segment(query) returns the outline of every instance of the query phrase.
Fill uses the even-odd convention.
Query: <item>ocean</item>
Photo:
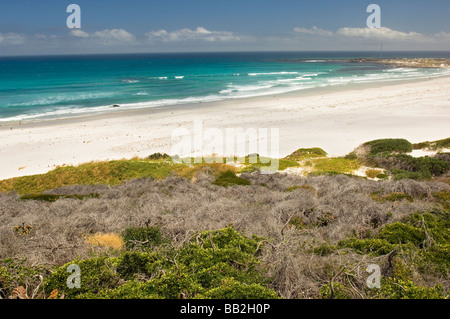
[[[14,121],[61,117],[117,110],[180,105],[229,99],[279,94],[323,87],[343,87],[359,83],[366,83],[420,79],[450,74],[450,70],[440,69],[426,69],[400,68],[373,63],[355,63],[350,59],[359,58],[378,58],[380,53],[355,52],[264,52],[265,53],[203,53],[100,55],[23,57],[0,57],[0,121]],[[409,57],[450,58],[450,52],[383,52],[383,58]]]

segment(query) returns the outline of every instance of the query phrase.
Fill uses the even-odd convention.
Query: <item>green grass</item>
[[[433,141],[429,141],[418,143],[413,144],[412,146],[414,150],[421,149],[436,150],[444,148],[450,148],[450,138],[447,138],[445,139]]]
[[[316,173],[325,172],[332,172],[338,174],[352,173],[353,171],[358,169],[361,165],[360,161],[356,159],[336,158],[322,158],[318,159],[311,159],[313,167]]]
[[[221,173],[216,179],[213,183],[214,185],[228,187],[226,186],[237,185],[251,185],[250,181],[247,180],[243,178],[236,176],[235,172],[228,170],[228,171]]]
[[[293,160],[281,159],[277,160],[272,158],[267,157],[263,157],[257,156],[257,162],[255,163],[250,163],[249,159],[247,156],[245,159],[245,163],[247,166],[242,169],[241,172],[250,172],[261,169],[262,168],[267,168],[267,170],[271,170],[273,164],[274,171],[282,171],[290,167],[297,167],[301,165],[297,162]],[[276,165],[276,161],[278,161],[278,165]]]
[[[20,194],[38,194],[45,190],[57,188],[70,185],[96,185],[98,184],[117,185],[125,181],[137,178],[150,177],[157,179],[164,179],[172,172],[178,172],[187,165],[181,164],[176,164],[169,161],[152,161],[131,159],[133,160],[121,160],[105,162],[100,162],[88,163],[77,166],[60,167],[45,174],[18,177],[0,181],[0,192],[16,191]]]
[[[328,155],[327,154],[323,149],[319,148],[315,147],[317,148],[301,148],[297,150],[291,154],[285,157],[284,159],[288,160],[297,161],[301,161],[309,158],[320,157],[325,157]]]

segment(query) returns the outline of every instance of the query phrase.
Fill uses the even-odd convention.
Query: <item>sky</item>
[[[386,51],[415,51],[450,50],[450,0],[314,0],[166,0],[162,1],[146,0],[39,0],[0,0],[0,56],[17,55],[170,52],[249,51],[347,51],[351,50],[372,51],[379,50],[381,43]],[[71,3],[80,6],[81,28],[68,28],[67,19],[73,12],[67,12],[67,8]],[[380,8],[380,28],[368,28],[367,19],[372,13],[366,11],[368,4],[377,4]]]

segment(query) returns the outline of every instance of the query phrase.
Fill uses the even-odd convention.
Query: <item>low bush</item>
[[[418,143],[412,145],[414,150],[420,149],[435,150],[445,148],[450,148],[450,138],[448,138],[444,139],[435,141],[429,141]]]
[[[384,255],[388,254],[394,250],[395,247],[396,246],[386,240],[377,238],[360,239],[356,238],[348,238],[350,239],[343,240],[338,243],[338,248],[350,248],[361,254],[369,254],[377,256]]]
[[[164,153],[158,153],[160,152],[156,153],[155,153],[147,157],[147,159],[152,160],[161,160],[170,159],[170,156],[168,154]]]
[[[221,173],[216,179],[213,183],[214,185],[228,187],[226,186],[237,185],[251,185],[251,182],[243,178],[236,176],[236,175],[233,171],[229,170],[228,171]]]
[[[369,169],[365,171],[366,176],[373,179],[376,178],[381,175],[383,171],[378,169]]]
[[[50,277],[46,278],[44,285],[44,290],[48,296],[54,290],[58,291],[59,295],[64,294],[66,298],[70,299],[75,298],[79,295],[88,293],[96,295],[103,290],[117,288],[120,284],[120,278],[116,272],[114,263],[118,260],[113,257],[97,257],[86,260],[75,260],[60,267],[55,270]],[[68,287],[67,282],[70,278],[71,272],[67,271],[69,266],[73,264],[80,266],[80,287]]]
[[[163,242],[162,235],[160,231],[159,227],[128,227],[123,232],[123,237],[125,244],[127,250],[137,250],[135,249],[146,250],[151,249],[156,246],[161,245]]]
[[[433,287],[426,287],[414,284],[412,280],[406,280],[395,278],[383,278],[381,284],[381,288],[374,290],[375,294],[378,298],[387,299],[442,299],[446,297],[444,293],[441,285],[437,285]]]
[[[309,158],[320,157],[325,157],[328,155],[323,149],[319,148],[300,148],[284,158],[284,159],[294,161],[301,161]]]
[[[237,281],[233,278],[227,278],[229,277],[223,279],[221,285],[206,292],[195,298],[202,299],[259,299],[257,300],[266,299],[279,299],[279,297],[275,291],[271,289],[265,287],[256,283],[250,284],[244,284],[241,282]]]
[[[351,295],[349,292],[349,288],[348,288],[344,285],[338,282],[334,282],[336,283],[333,283],[333,288],[332,290],[331,285],[332,284],[328,283],[324,285],[320,288],[320,295],[322,299],[352,299]]]
[[[374,156],[380,153],[386,152],[391,153],[408,153],[412,151],[412,144],[408,141],[404,139],[378,139],[380,140],[375,140],[364,143],[363,145],[370,147],[369,156]]]

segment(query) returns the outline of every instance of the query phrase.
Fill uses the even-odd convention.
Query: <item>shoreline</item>
[[[271,98],[304,98],[321,94],[327,94],[340,92],[343,93],[348,91],[369,89],[406,84],[421,83],[436,79],[446,78],[450,79],[450,73],[438,76],[414,79],[403,79],[385,80],[374,82],[350,83],[341,85],[310,88],[281,93],[261,95],[248,97],[225,98],[221,100],[205,102],[194,102],[165,105],[163,106],[147,106],[132,108],[124,108],[111,106],[109,111],[97,111],[82,113],[78,115],[69,114],[60,117],[56,116],[50,116],[43,118],[17,120],[0,122],[0,131],[9,129],[11,126],[21,128],[49,125],[53,123],[82,121],[98,119],[112,118],[120,116],[125,116],[145,114],[154,110],[154,113],[177,110],[191,110],[215,107],[220,107],[227,104],[251,102],[263,102]]]
[[[302,147],[321,147],[332,156],[341,156],[347,154],[360,144],[373,139],[394,137],[405,138],[413,142],[442,139],[450,136],[448,125],[450,121],[450,76],[441,76],[428,79],[390,81],[296,91],[275,95],[230,99],[212,102],[126,110],[39,121],[23,121],[21,125],[1,123],[0,132],[0,179],[44,173],[58,166],[75,165],[88,162],[147,156],[156,152],[165,152],[169,154],[173,143],[169,135],[177,128],[186,128],[191,131],[195,120],[201,120],[205,129],[213,127],[221,129],[230,128],[280,128],[280,158],[285,156]]]

